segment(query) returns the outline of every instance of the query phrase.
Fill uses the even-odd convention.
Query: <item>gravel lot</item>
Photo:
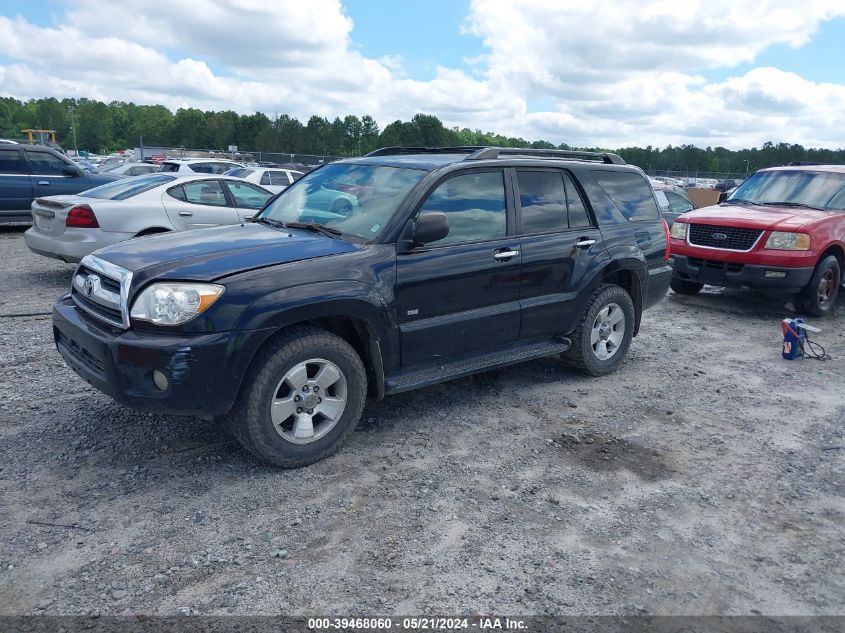
[[[278,472],[255,461],[215,424],[187,418],[141,414],[117,405],[69,371],[53,347],[49,309],[68,286],[72,266],[30,254],[19,229],[0,229],[0,452],[0,614],[273,613],[308,614],[716,614],[844,614],[845,606],[845,309],[817,324],[832,361],[782,361],[778,320],[792,313],[781,300],[745,291],[706,292],[694,298],[672,295],[648,313],[621,371],[595,380],[568,373],[552,358],[371,403],[350,443],[336,456],[305,469]]]

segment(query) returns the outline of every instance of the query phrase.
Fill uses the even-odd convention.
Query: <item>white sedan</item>
[[[154,164],[133,162],[124,162],[124,163],[100,169],[98,173],[107,173],[127,177],[145,175],[159,171],[159,166]]]
[[[76,262],[97,249],[131,238],[163,232],[189,230],[237,223],[249,220],[274,194],[261,187],[238,179],[213,175],[183,175],[155,173],[150,175],[125,178],[73,195],[62,195],[37,198],[32,204],[33,226],[23,234],[28,248],[35,253],[67,262]]]
[[[288,186],[302,177],[304,173],[299,171],[280,168],[250,167],[232,169],[224,173],[224,175],[239,178],[257,184],[274,193],[278,193],[284,190]]]

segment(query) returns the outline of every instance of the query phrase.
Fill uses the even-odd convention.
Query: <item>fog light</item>
[[[777,271],[767,270],[764,276],[765,278],[780,279],[786,278],[787,273],[783,271]]]
[[[152,376],[154,385],[161,391],[167,391],[169,384],[169,382],[165,374],[157,370],[154,370]]]

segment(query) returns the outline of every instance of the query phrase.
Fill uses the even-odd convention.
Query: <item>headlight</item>
[[[675,221],[670,228],[670,237],[678,239],[685,239],[687,230],[687,223],[682,223]]]
[[[224,286],[215,284],[197,283],[153,283],[142,291],[133,304],[130,315],[133,318],[147,321],[160,325],[177,325],[185,323],[203,312],[214,303],[225,290]]]
[[[808,234],[791,232],[781,232],[773,231],[766,243],[764,248],[768,249],[785,250],[801,250],[805,251],[810,249],[810,237]]]

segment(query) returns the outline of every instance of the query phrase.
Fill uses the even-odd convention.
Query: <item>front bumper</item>
[[[775,288],[796,291],[802,289],[809,283],[814,271],[814,267],[789,267],[749,264],[712,260],[673,254],[672,256],[675,274],[682,279],[693,282],[722,287],[732,287]]]
[[[106,232],[99,229],[74,228],[65,231],[60,235],[52,235],[38,231],[34,226],[24,233],[25,244],[33,252],[43,256],[58,259],[70,263],[77,263],[85,256],[99,249],[133,237],[132,233],[112,232]]]
[[[153,333],[129,330],[123,331],[95,321],[82,312],[67,295],[56,303],[53,310],[53,330],[57,348],[67,364],[88,383],[120,403],[144,411],[172,414],[186,414],[209,417],[226,413],[231,407],[255,352],[273,330],[236,331],[203,334]],[[168,387],[163,391],[155,386],[152,376],[156,369],[168,378]]]

